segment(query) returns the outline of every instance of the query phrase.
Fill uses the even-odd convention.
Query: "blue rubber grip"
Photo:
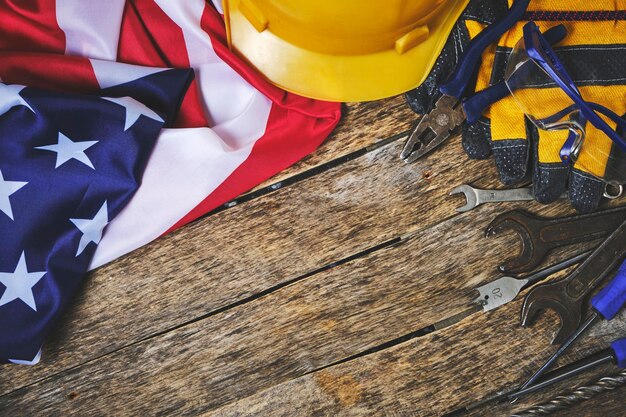
[[[485,110],[494,103],[502,99],[510,94],[509,90],[505,82],[503,81],[488,87],[480,92],[465,100],[462,104],[466,116],[467,124],[473,124],[477,122]]]
[[[615,341],[611,343],[611,347],[615,353],[616,363],[619,368],[626,368],[626,338],[622,338]]]
[[[518,21],[522,18],[529,4],[530,0],[516,0],[504,18],[490,25],[472,40],[448,82],[440,87],[440,91],[444,94],[458,98],[462,97],[464,92],[473,77],[476,68],[481,59],[482,54],[489,45],[498,41],[501,36],[505,33]]]
[[[465,100],[462,105],[465,113],[468,124],[473,124],[478,121],[485,110],[494,103],[502,99],[510,94],[509,90],[504,81],[499,82],[477,93]],[[545,31],[543,35],[548,42],[552,45],[556,44],[563,40],[567,34],[566,28],[562,23]]]
[[[626,302],[626,261],[624,261],[615,276],[597,295],[592,298],[591,303],[594,309],[600,313],[606,320],[611,320],[620,310]]]

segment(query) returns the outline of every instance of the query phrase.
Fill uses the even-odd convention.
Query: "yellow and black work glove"
[[[487,26],[498,21],[507,13],[509,6],[507,0],[471,0],[451,32],[444,47],[428,77],[420,86],[406,93],[407,102],[413,111],[419,114],[426,114],[434,108],[435,102],[442,96],[438,88],[447,82],[459,62],[471,39],[475,37]],[[471,158],[478,159],[487,158],[491,153],[489,141],[484,139],[489,133],[489,121],[483,117],[476,123],[472,125],[464,123],[462,127],[462,137],[463,147]],[[476,90],[479,91],[487,87],[489,83],[489,78],[479,77],[476,81]],[[483,56],[492,62],[496,45],[491,45]],[[490,64],[483,63],[481,69],[486,67],[491,68]]]
[[[540,131],[526,119],[523,112],[511,96],[491,105],[476,124],[463,126],[462,147],[471,159],[484,159],[493,153],[496,166],[503,184],[511,185],[532,179],[536,199],[544,204],[557,200],[566,190],[573,206],[582,212],[595,210],[602,198],[605,186],[599,179],[606,167],[606,153],[612,146],[609,139],[589,123],[586,127],[587,138],[576,165],[572,167],[561,162],[559,151],[568,135],[567,131]],[[482,65],[476,78],[476,92],[503,80],[511,50],[522,37],[522,28],[529,19],[535,21],[544,33],[549,28],[562,24],[566,27],[568,35],[554,48],[568,71],[578,85],[585,100],[594,101],[611,109],[618,114],[624,114],[626,75],[626,0],[596,0],[592,1],[570,0],[531,0],[526,17],[502,37],[496,46],[484,52]],[[445,83],[452,72],[465,45],[485,27],[505,14],[514,0],[473,0],[455,27],[433,71],[425,83],[407,94],[407,101],[413,110],[421,114],[428,113],[439,96],[438,87]],[[525,92],[535,94],[537,101],[545,101],[551,94],[550,89]]]
[[[546,88],[539,87],[515,92],[517,100],[510,96],[492,105],[487,113],[490,120],[490,131],[489,140],[499,174],[503,183],[512,185],[532,176],[535,198],[541,203],[550,203],[567,191],[570,202],[579,212],[590,212],[598,207],[605,189],[605,184],[602,180],[612,145],[611,139],[588,122],[586,125],[586,140],[574,166],[562,163],[559,152],[569,134],[568,130],[550,131],[538,129],[528,121],[520,107],[520,98],[540,109],[549,110],[550,106],[560,107],[553,99],[564,97],[558,87]],[[553,48],[563,65],[578,87],[585,101],[594,102],[607,107],[619,115],[626,114],[626,19],[626,1],[600,0],[589,1],[573,0],[533,0],[530,5],[526,17],[536,23],[542,32],[560,23],[566,27],[567,37]],[[489,77],[491,84],[504,79],[509,54],[523,36],[522,29],[526,21],[521,21],[502,37],[498,43]],[[611,127],[616,124],[605,118]],[[485,78],[482,68],[479,77]]]

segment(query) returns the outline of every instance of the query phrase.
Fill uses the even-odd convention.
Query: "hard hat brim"
[[[393,49],[365,55],[337,55],[325,54],[305,49],[289,43],[278,37],[269,30],[257,31],[249,21],[242,15],[237,6],[239,0],[224,0],[226,24],[230,42],[233,50],[274,84],[288,91],[311,98],[332,101],[366,101],[379,99],[403,93],[416,87],[424,81],[434,64],[456,22],[469,0],[450,1],[448,6],[434,17],[428,24],[429,34],[425,40],[402,54]]]

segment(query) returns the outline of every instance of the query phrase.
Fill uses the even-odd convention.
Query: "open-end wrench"
[[[501,202],[526,201],[534,200],[534,195],[532,187],[527,187],[512,189],[478,189],[467,184],[463,184],[451,190],[449,195],[464,194],[466,201],[465,205],[456,209],[457,212],[466,212],[484,203]],[[622,196],[623,188],[621,185],[616,187],[605,186],[603,197],[610,199],[615,199]],[[559,198],[567,198],[567,193],[563,193]]]
[[[466,204],[463,206],[456,209],[457,212],[466,212],[484,203],[497,202],[526,201],[533,200],[534,198],[532,187],[519,188],[513,189],[496,189],[488,190],[475,188],[469,185],[465,184],[457,187],[450,191],[449,195],[453,195],[463,193],[466,199]]]
[[[520,237],[522,244],[521,254],[498,267],[501,271],[507,273],[518,273],[531,271],[537,267],[551,251],[556,248],[606,237],[626,219],[626,205],[615,208],[588,214],[556,218],[544,218],[532,215],[524,211],[514,210],[497,216],[486,229],[486,237],[492,237],[506,230],[515,231]]]
[[[576,330],[582,319],[584,300],[598,284],[610,274],[622,261],[626,256],[626,221],[624,221],[588,258],[565,278],[552,282],[540,284],[533,288],[525,297],[521,314],[521,322],[524,327],[531,324],[538,311],[545,309],[553,309],[559,316],[562,323],[552,343],[557,344],[561,343]]]

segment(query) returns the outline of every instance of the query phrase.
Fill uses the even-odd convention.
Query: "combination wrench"
[[[469,185],[465,184],[454,188],[450,191],[449,195],[464,194],[466,201],[465,205],[456,209],[457,212],[466,212],[484,203],[522,201],[527,201],[534,200],[534,196],[532,187],[519,188],[513,189],[491,189],[491,190],[475,188]]]
[[[466,204],[456,209],[457,212],[466,212],[473,209],[478,206],[485,203],[503,202],[526,201],[534,200],[534,195],[532,187],[528,187],[511,189],[481,189],[473,187],[467,184],[463,184],[451,190],[449,195],[463,194],[466,200]],[[615,199],[621,196],[623,192],[623,186],[618,186],[612,194],[608,186],[604,190],[603,196],[608,199]],[[558,198],[567,198],[567,194],[565,193]]]

